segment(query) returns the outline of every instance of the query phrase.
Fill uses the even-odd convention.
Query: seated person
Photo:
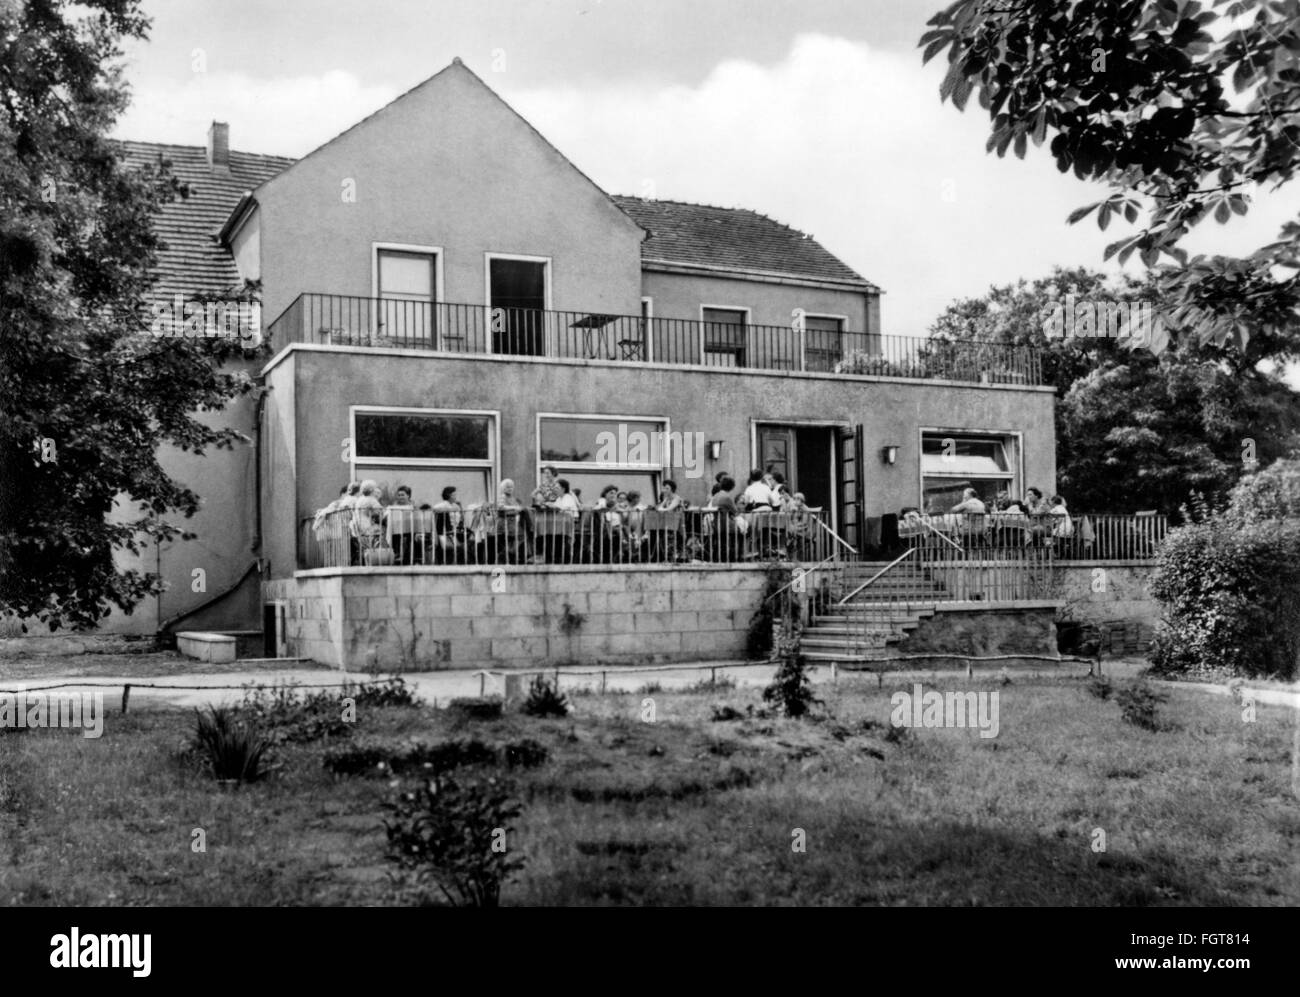
[[[557,482],[556,469],[548,464],[541,469],[541,479],[537,488],[532,492],[531,503],[534,508],[543,508],[554,507],[560,496],[560,490]]]
[[[666,512],[676,511],[684,508],[683,500],[677,493],[677,487],[676,482],[670,479],[665,479],[660,490],[660,500],[656,507],[657,511]]]
[[[627,509],[625,520],[629,537],[635,543],[642,543],[647,539],[644,530],[644,516],[647,506],[641,502],[641,496],[639,491],[633,490],[626,494]]]
[[[757,469],[753,469],[749,476],[749,482],[737,504],[745,510],[750,512],[769,511],[776,506],[778,500],[765,480],[765,473]]]
[[[499,487],[497,504],[500,509],[517,511],[522,509],[522,504],[515,494],[515,485],[512,479],[502,479]]]
[[[569,482],[565,479],[557,479],[556,484],[559,491],[559,498],[550,506],[558,511],[566,513],[576,520],[580,516],[581,506],[578,498],[571,489]]]
[[[961,501],[952,507],[950,511],[956,514],[984,515],[987,511],[984,501],[980,500],[975,489],[969,487],[963,490]]]
[[[413,516],[391,516],[391,511],[414,512],[411,488],[405,485],[399,485],[394,492],[394,500],[383,512],[383,523],[390,530],[395,562],[399,564],[409,564],[413,562],[414,551],[410,544],[411,530],[414,529]]]
[[[1059,495],[1053,495],[1050,500],[1049,514],[1054,518],[1052,533],[1055,538],[1066,539],[1072,537],[1074,533],[1072,520],[1063,497]]]

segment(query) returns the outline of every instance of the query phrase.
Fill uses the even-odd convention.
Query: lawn
[[[1300,903],[1300,803],[1291,792],[1295,710],[1263,705],[1249,724],[1231,699],[1175,687],[1160,712],[1166,729],[1150,732],[1123,722],[1116,701],[1096,699],[1081,680],[1024,679],[976,687],[1000,692],[1000,734],[985,740],[972,730],[921,729],[890,736],[890,683],[844,676],[837,687],[817,686],[830,716],[817,722],[750,717],[714,723],[713,707],[760,708],[758,690],[730,689],[577,696],[569,719],[539,720],[515,714],[477,722],[444,710],[387,708],[362,711],[353,739],[476,739],[493,744],[530,737],[548,748],[549,758],[537,767],[503,772],[524,808],[507,845],[527,863],[501,894],[505,904],[974,904],[1175,905]],[[388,877],[381,804],[396,790],[385,777],[333,775],[321,765],[325,750],[348,738],[281,747],[278,771],[266,782],[226,790],[176,757],[193,724],[192,712],[155,709],[110,716],[99,741],[60,731],[0,731],[0,904],[388,904],[413,900]],[[204,831],[206,852],[191,850],[197,827]],[[647,699],[653,700],[655,722],[642,722]]]

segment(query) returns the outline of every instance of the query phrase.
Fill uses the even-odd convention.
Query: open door
[[[499,354],[543,356],[545,352],[546,264],[539,261],[491,258],[489,262],[489,306],[501,316],[502,321],[493,325],[493,352]]]
[[[838,454],[839,480],[838,484],[839,516],[839,534],[848,543],[860,552],[865,535],[863,516],[864,475],[863,428],[861,424],[842,428],[838,432]]]

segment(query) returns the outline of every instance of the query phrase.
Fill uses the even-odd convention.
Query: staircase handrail
[[[842,598],[837,604],[841,606],[847,604],[850,600],[894,568],[903,561],[917,553],[918,548],[909,548],[909,549],[885,567],[876,572],[873,576]]]
[[[830,562],[838,560],[840,552],[836,549],[829,555],[816,565],[806,570],[802,569],[787,583],[767,597],[764,601],[769,602],[785,592],[794,585],[796,581],[821,569]],[[858,551],[845,541],[823,521],[818,518],[817,522],[820,528],[827,533],[852,556],[857,557]]]

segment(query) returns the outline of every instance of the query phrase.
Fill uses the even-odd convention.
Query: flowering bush
[[[1300,519],[1294,516],[1295,507],[1276,500],[1294,492],[1292,482],[1300,473],[1293,462],[1278,462],[1293,465],[1249,476],[1235,489],[1228,509],[1202,513],[1198,520],[1172,531],[1159,551],[1150,591],[1164,606],[1164,616],[1149,654],[1155,669],[1161,672],[1228,672],[1235,675],[1294,677],[1300,650]]]

